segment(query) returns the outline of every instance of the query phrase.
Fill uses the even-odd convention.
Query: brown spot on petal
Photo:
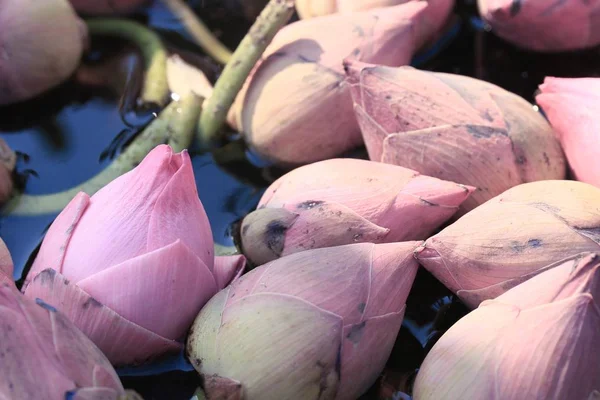
[[[363,321],[363,322],[359,324],[355,324],[350,330],[346,337],[348,339],[355,344],[359,343],[364,333],[364,328],[366,325],[366,321]]]
[[[102,307],[102,303],[101,303],[92,297],[88,298],[83,304],[82,306],[85,310],[86,309],[91,306],[94,307]]]

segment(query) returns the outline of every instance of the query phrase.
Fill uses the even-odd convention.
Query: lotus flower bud
[[[9,251],[4,242],[0,237],[0,286],[5,283],[13,284],[13,267],[14,269],[12,258]]]
[[[550,126],[539,113],[533,110],[532,105],[516,95],[489,83],[469,77],[451,74],[421,71],[411,67],[394,68],[349,62],[347,66],[348,81],[354,86],[352,92],[355,110],[369,155],[372,160],[399,165],[419,171],[423,174],[473,186],[478,188],[461,207],[460,214],[468,211],[510,188],[522,183],[540,180],[561,179],[565,177],[565,161],[561,148]]]
[[[87,27],[77,16],[67,0],[2,0],[0,6],[0,105],[28,100],[65,81],[75,70],[80,60],[87,38]]]
[[[543,109],[553,127],[557,133],[574,176],[578,180],[600,187],[600,169],[596,161],[600,158],[600,108],[600,78],[579,78],[575,79],[555,78],[548,77],[540,87],[541,93],[535,99]]]
[[[532,400],[597,399],[600,394],[600,318],[598,313],[600,290],[600,256],[588,253],[570,258],[508,291],[496,299],[483,302],[479,308],[461,319],[446,332],[434,346],[424,361],[417,376],[413,393],[414,400],[462,399],[528,399]]]
[[[16,155],[3,139],[0,138],[0,204],[3,204],[7,200],[8,200],[12,193],[13,187],[12,173],[16,164]]]
[[[0,282],[0,331],[2,335],[0,346],[0,397],[4,399],[37,399],[60,400],[68,399],[117,400],[124,390],[116,373],[110,363],[95,345],[64,316],[53,307],[37,300],[37,302],[21,295],[14,285]]]
[[[416,257],[423,266],[457,295],[469,306],[474,308],[483,300],[494,298],[540,272],[545,266],[561,260],[570,255],[582,252],[600,250],[600,189],[584,183],[573,181],[542,181],[519,185],[498,196],[472,211],[428,240],[416,253]]]
[[[70,0],[74,8],[80,13],[90,15],[126,14],[134,11],[151,0]]]
[[[241,227],[241,240],[244,253],[250,260],[259,265],[285,255],[310,249],[362,242],[380,243],[424,239],[457,211],[460,204],[468,198],[473,189],[462,185],[421,175],[417,172],[401,167],[357,159],[331,159],[299,167],[283,176],[273,183],[263,195],[256,210],[244,218]]]
[[[362,243],[307,251],[290,255],[261,266],[238,279],[211,299],[196,318],[189,335],[187,345],[188,358],[203,377],[208,398],[242,398],[246,400],[313,399],[356,399],[375,381],[389,357],[402,322],[406,300],[416,274],[417,264],[411,254],[418,242],[383,244]]]
[[[438,4],[416,1],[392,7],[341,15],[333,15],[295,22],[286,26],[277,34],[239,93],[229,114],[230,122],[236,129],[242,131],[251,147],[263,157],[279,164],[296,165],[331,158],[360,145],[362,141],[357,123],[353,115],[349,87],[344,82],[343,60],[347,57],[389,65],[402,65],[410,62],[413,53],[441,28],[441,24],[430,24],[427,19],[428,9]]]
[[[197,193],[190,157],[186,151],[175,155],[169,146],[162,145],[155,148],[136,168],[111,182],[91,197],[80,192],[59,215],[49,229],[24,284],[25,296],[39,298],[61,310],[101,349],[115,365],[138,364],[163,353],[180,351],[182,344],[177,341],[183,337],[201,307],[242,269],[244,264],[235,260],[215,263],[210,225]]]
[[[494,32],[499,36],[521,47],[533,50],[547,52],[576,50],[595,46],[600,44],[600,3],[596,1],[567,1],[545,0],[526,1],[504,0],[478,0],[478,4],[481,15],[492,27]]]
[[[406,3],[410,1],[422,1],[420,0],[296,0],[295,6],[300,18],[305,19],[336,13],[348,13],[382,7],[388,7]],[[447,19],[450,11],[454,5],[454,0],[428,0],[429,3],[436,3],[434,4],[429,4],[428,11],[431,13],[430,18],[436,25],[441,24]]]

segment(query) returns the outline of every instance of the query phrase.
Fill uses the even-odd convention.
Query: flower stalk
[[[271,0],[264,9],[232,55],[215,85],[213,94],[201,112],[197,132],[202,147],[209,148],[217,141],[219,133],[226,119],[229,110],[246,79],[266,48],[280,29],[288,22],[294,11],[295,0]]]
[[[222,64],[227,64],[231,58],[232,52],[214,36],[210,30],[186,3],[182,0],[162,0],[163,4],[168,7],[172,14],[176,16],[195,41],[206,53],[217,61]]]
[[[117,36],[125,39],[135,44],[140,50],[144,59],[145,69],[145,79],[139,101],[143,104],[150,104],[160,106],[164,106],[168,101],[170,93],[166,75],[167,52],[160,38],[156,33],[139,23],[130,20],[111,18],[104,18],[100,19],[86,20],[90,35]]]

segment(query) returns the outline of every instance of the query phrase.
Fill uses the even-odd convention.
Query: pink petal
[[[8,278],[12,283],[13,269],[13,262],[10,253],[3,240],[0,237],[0,281],[4,278]]]
[[[55,307],[62,312],[85,334],[92,340],[114,365],[140,364],[160,355],[179,352],[182,346],[180,343],[162,337],[122,317],[109,308],[100,303],[56,271],[48,269],[38,274],[25,290],[25,295],[31,298],[39,298]]]
[[[505,130],[486,126],[474,125],[447,125],[439,127],[386,136],[383,142],[382,162],[399,165],[419,171],[425,175],[473,186],[479,188],[462,204],[461,213],[465,213],[510,188],[523,182],[513,151],[513,143]],[[419,153],[423,157],[415,157]]]
[[[179,240],[162,248],[128,260],[78,282],[79,288],[124,318],[163,337],[175,340],[183,337],[200,309],[217,291],[216,280],[204,264],[182,241]]]
[[[45,236],[39,251],[31,268],[26,277],[23,287],[24,290],[31,280],[44,269],[51,268],[61,272],[63,268],[63,264],[67,247],[69,244],[76,226],[79,222],[90,203],[90,198],[85,192],[80,192],[75,196],[55,219],[49,228]]]
[[[177,170],[162,190],[154,206],[149,223],[146,251],[152,251],[168,245],[180,239],[192,252],[198,256],[211,272],[213,271],[214,257],[213,253],[214,249],[211,228],[208,218],[198,195],[191,160],[186,150],[172,157],[178,161]]]
[[[544,84],[540,86],[541,92],[535,99],[543,109],[558,135],[572,170],[576,179],[600,187],[600,169],[596,166],[595,161],[600,155],[600,131],[597,127],[600,122],[600,96],[596,93],[600,88],[600,79],[594,78],[564,79],[558,78],[546,78]]]
[[[0,309],[0,330],[2,337],[0,344],[0,353],[2,357],[2,362],[0,378],[0,393],[4,399],[32,399],[36,398],[57,399],[62,399],[65,392],[75,387],[74,383],[60,371],[60,366],[49,357],[48,351],[43,347],[45,343],[40,343],[35,330],[31,328],[26,318],[1,304]],[[2,293],[6,289],[0,289]]]
[[[166,145],[160,145],[150,152],[136,168],[116,179],[93,195],[86,211],[73,230],[73,236],[68,244],[61,273],[75,282],[79,281],[111,266],[140,255],[147,251],[147,240],[151,217],[155,204],[166,185],[181,166],[181,155],[174,155],[171,148]],[[41,265],[42,270],[49,265]]]
[[[371,271],[371,287],[368,302],[365,308],[363,319],[378,317],[387,314],[400,312],[404,307],[414,281],[419,265],[412,253],[421,242],[402,242],[376,245],[372,254]]]
[[[383,369],[390,355],[400,328],[404,314],[404,308],[399,312],[371,318],[358,323],[344,326],[341,356],[340,386],[337,393],[336,398],[354,398],[358,395],[363,393],[376,381]]]
[[[246,258],[240,254],[241,255],[220,256],[216,256],[214,262],[214,274],[217,284],[218,289],[220,290],[227,286],[234,280],[239,278],[242,274],[246,266]]]
[[[541,0],[520,2],[518,8],[514,8],[514,3],[510,0],[479,0],[479,7],[482,15],[491,25],[495,33],[501,37],[523,47],[539,51],[561,51],[581,49],[600,43],[600,32],[597,28],[599,20],[599,8],[597,2],[584,2]]]
[[[54,345],[55,352],[65,374],[73,380],[77,387],[94,386],[99,385],[119,391],[124,390],[116,373],[107,359],[100,351],[82,332],[75,328],[69,320],[63,315],[56,312],[50,312],[50,318],[52,329],[52,338]]]
[[[375,245],[367,243],[312,250],[292,254],[274,261],[248,273],[231,285],[227,307],[246,296],[262,293],[278,293],[297,297],[322,309],[343,317],[345,324],[356,323],[361,321],[369,296],[371,276],[371,256]],[[253,288],[249,288],[245,281],[250,281]]]

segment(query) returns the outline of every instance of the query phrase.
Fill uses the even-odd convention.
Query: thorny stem
[[[197,132],[200,144],[204,148],[209,148],[213,146],[226,119],[229,110],[250,72],[276,34],[287,22],[294,12],[294,0],[270,0],[249,31],[240,43],[215,84],[213,93],[201,113]]]
[[[202,21],[186,3],[184,0],[161,0],[180,21],[199,46],[210,56],[220,63],[225,64],[229,61],[232,55],[231,51],[219,41]]]
[[[145,104],[154,104],[162,107],[167,103],[170,93],[166,74],[167,52],[160,38],[156,33],[139,23],[124,19],[101,18],[88,20],[86,22],[91,35],[101,35],[122,37],[135,44],[139,47],[144,59],[145,69],[145,79],[140,98],[141,102]]]
[[[2,215],[35,215],[57,213],[63,209],[77,193],[82,191],[92,195],[113,180],[136,167],[151,150],[158,145],[165,143],[169,144],[176,153],[188,148],[193,139],[194,128],[201,109],[203,99],[190,92],[179,101],[170,103],[155,120],[151,122],[111,164],[98,174],[86,181],[74,187],[58,193],[43,195],[36,195],[16,194],[6,205],[2,210]]]

